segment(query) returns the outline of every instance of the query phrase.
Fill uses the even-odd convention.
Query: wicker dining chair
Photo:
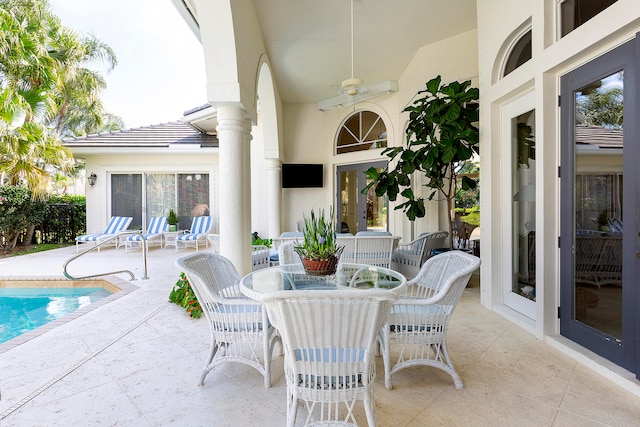
[[[432,256],[433,249],[442,248],[449,233],[445,231],[436,231],[438,232],[424,233],[420,234],[418,238],[408,243],[403,244],[399,244],[393,253],[391,263],[391,268],[401,273],[409,279],[414,278],[418,273],[424,262]]]
[[[423,265],[417,276],[407,283],[406,289],[393,306],[388,321],[381,329],[379,337],[385,372],[385,387],[392,389],[391,379],[392,375],[403,369],[415,366],[432,366],[443,370],[451,376],[457,389],[463,388],[463,383],[455,369],[449,355],[446,338],[449,320],[471,275],[480,265],[480,258],[455,250],[431,257]]]
[[[375,377],[375,346],[377,334],[388,315],[393,303],[397,298],[397,292],[378,290],[293,290],[270,292],[261,298],[267,309],[270,319],[281,334],[285,359],[285,374],[287,386],[287,426],[294,427],[299,401],[303,401],[308,412],[304,425],[358,425],[352,411],[357,401],[363,401],[368,425],[375,426],[375,403],[373,397],[373,389]]]
[[[293,241],[287,241],[280,244],[278,248],[278,255],[279,265],[297,264],[301,264],[301,259],[296,251],[295,253],[294,246],[300,243],[299,242]]]
[[[202,385],[209,372],[217,366],[227,362],[243,363],[256,369],[264,376],[264,384],[266,388],[271,387],[270,366],[274,345],[280,340],[276,330],[268,320],[267,313],[262,304],[248,298],[241,293],[239,288],[240,276],[231,262],[226,258],[212,252],[196,252],[176,260],[176,266],[184,272],[209,322],[211,337],[210,350],[201,374],[199,384]]]

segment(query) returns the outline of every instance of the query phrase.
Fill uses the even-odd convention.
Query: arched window
[[[507,75],[519,67],[532,58],[532,48],[531,41],[532,33],[530,28],[516,41],[508,55],[504,66],[503,77]]]
[[[349,116],[342,124],[336,140],[336,152],[339,154],[387,147],[387,132],[386,127],[381,117],[376,113],[369,111],[358,111]]]

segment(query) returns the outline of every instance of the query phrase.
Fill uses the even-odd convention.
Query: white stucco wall
[[[437,75],[442,75],[443,82],[470,79],[477,86],[477,32],[473,30],[422,48],[416,53],[399,80],[399,91],[374,98],[351,107],[344,107],[320,112],[314,104],[284,104],[284,148],[283,163],[323,163],[325,167],[325,187],[321,189],[283,189],[283,230],[294,230],[296,221],[312,208],[326,208],[335,203],[336,186],[335,177],[336,166],[345,164],[384,160],[379,149],[339,155],[334,154],[334,142],[341,123],[356,110],[373,110],[385,120],[388,133],[388,143],[391,147],[404,143],[404,130],[408,115],[401,112],[408,105],[419,90],[423,89],[426,82]],[[417,220],[413,228],[402,212],[390,209],[390,229],[393,234],[401,236],[405,242],[422,231],[447,230],[446,206],[439,208],[435,202],[427,202],[427,214],[425,218]],[[451,52],[460,53],[453,57],[446,57]]]

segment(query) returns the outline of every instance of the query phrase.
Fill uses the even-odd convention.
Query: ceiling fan
[[[374,85],[368,87],[364,86],[364,82],[355,76],[354,69],[354,23],[353,0],[350,1],[351,11],[351,77],[342,81],[341,88],[342,90],[340,95],[326,99],[317,102],[317,108],[322,111],[343,106],[347,106],[390,92],[396,92],[398,89],[398,82],[394,80],[390,80]]]

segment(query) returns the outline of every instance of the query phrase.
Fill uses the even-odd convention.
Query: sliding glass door
[[[180,219],[179,225],[180,229],[189,229],[193,218],[197,216],[210,215],[209,192],[209,174],[111,174],[111,216],[132,216],[133,220],[130,229],[140,229],[145,230],[152,217],[161,216],[166,217],[171,209],[175,210]]]

